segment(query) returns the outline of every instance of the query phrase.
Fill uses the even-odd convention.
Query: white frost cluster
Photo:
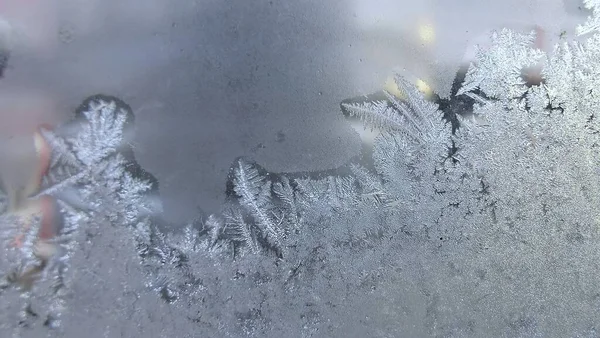
[[[342,104],[344,112],[380,132],[369,155],[334,172],[282,174],[270,173],[251,161],[239,159],[233,163],[227,182],[228,197],[222,212],[192,221],[178,232],[168,232],[169,225],[147,221],[152,206],[146,195],[153,185],[128,169],[131,159],[124,149],[123,136],[129,122],[129,112],[114,101],[93,100],[75,123],[79,126],[74,134],[44,133],[55,152],[45,192],[60,197],[72,233],[77,233],[77,222],[119,225],[116,243],[132,245],[140,257],[112,257],[108,268],[94,261],[98,270],[128,283],[97,283],[106,287],[98,294],[114,292],[119,316],[138,319],[136,331],[159,321],[162,336],[278,336],[433,336],[456,337],[506,336],[513,337],[598,337],[599,297],[598,255],[600,248],[600,102],[598,93],[600,69],[600,2],[589,0],[584,3],[593,10],[593,16],[578,32],[591,35],[583,42],[564,43],[548,55],[532,46],[534,34],[524,35],[507,29],[494,33],[490,49],[480,49],[452,97],[432,102],[400,75],[396,79],[402,98],[387,92],[378,100]],[[147,292],[131,287],[130,270],[146,278],[144,285],[165,302],[149,301]],[[542,66],[540,83],[528,83],[522,74],[533,66]],[[79,240],[94,242],[92,226]],[[110,236],[96,236],[110,245]],[[94,291],[83,296],[94,299]],[[151,309],[139,306],[152,303]]]

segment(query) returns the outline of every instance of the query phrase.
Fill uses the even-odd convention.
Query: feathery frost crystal
[[[232,165],[226,185],[227,198],[220,213],[202,215],[182,227],[166,224],[157,217],[156,184],[136,163],[125,139],[134,118],[129,109],[116,99],[93,97],[69,126],[43,135],[55,151],[43,194],[55,195],[60,201],[66,225],[58,240],[66,248],[57,263],[62,288],[36,288],[20,313],[29,314],[32,307],[45,309],[48,318],[65,318],[63,328],[78,324],[68,305],[79,306],[46,290],[63,290],[92,297],[96,291],[117,300],[115,313],[137,320],[138,327],[159,330],[163,336],[298,336],[358,336],[381,337],[412,336],[476,337],[485,336],[596,336],[600,319],[598,257],[600,250],[600,99],[600,62],[599,1],[585,0],[585,5],[592,10],[592,17],[578,28],[582,42],[563,41],[548,55],[532,46],[535,36],[506,29],[493,33],[491,48],[480,50],[462,78],[458,76],[451,99],[427,98],[402,76],[395,77],[401,95],[387,94],[341,103],[342,113],[379,132],[371,150],[363,151],[363,157],[331,172],[278,174],[269,172],[249,159],[237,158]],[[533,67],[541,67],[542,82],[532,85],[523,77]],[[110,256],[109,269],[84,257]],[[97,277],[91,285],[81,285],[88,275]],[[4,314],[13,306],[2,300]],[[2,297],[14,297],[6,288]]]

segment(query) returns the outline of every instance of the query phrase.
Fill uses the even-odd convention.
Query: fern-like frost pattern
[[[597,336],[598,296],[597,252],[600,241],[600,156],[599,87],[600,61],[599,1],[585,0],[593,16],[577,30],[586,39],[580,42],[561,42],[550,55],[534,47],[535,33],[524,34],[506,29],[493,33],[491,48],[480,47],[463,78],[458,77],[450,100],[426,96],[401,75],[394,77],[399,93],[382,92],[376,98],[342,102],[341,107],[346,117],[359,120],[378,134],[370,151],[334,171],[314,173],[273,173],[247,158],[236,158],[229,172],[223,209],[210,215],[202,215],[176,230],[156,216],[160,212],[152,198],[157,186],[135,164],[126,136],[133,119],[130,109],[114,98],[98,97],[88,100],[70,127],[42,133],[53,150],[51,166],[41,193],[57,196],[66,225],[57,241],[65,251],[55,263],[55,278],[47,289],[57,290],[77,281],[67,279],[68,268],[94,254],[90,243],[106,240],[98,229],[109,229],[120,235],[112,241],[135,249],[127,264],[114,263],[109,267],[124,274],[137,273],[144,281],[137,289],[122,283],[115,299],[130,301],[119,314],[139,313],[143,308],[133,305],[146,301],[179,326],[193,325],[195,334],[205,336],[397,336]],[[49,317],[55,318],[66,309],[64,293],[56,292],[50,297],[32,297],[20,311],[25,316],[44,302]],[[22,265],[33,259],[29,236],[24,249],[5,259]],[[540,83],[530,83],[523,74],[541,66]],[[164,336],[178,336],[179,331],[162,326]],[[163,302],[148,301],[147,294],[158,295]],[[12,224],[7,215],[1,222]]]

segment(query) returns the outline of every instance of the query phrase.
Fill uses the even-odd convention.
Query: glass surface
[[[596,119],[598,61],[598,1],[558,0],[423,0],[257,1],[69,0],[0,0],[0,179],[4,193],[0,271],[6,280],[0,295],[0,336],[35,336],[59,333],[68,337],[102,337],[267,336],[271,337],[596,336],[598,309],[598,247]]]

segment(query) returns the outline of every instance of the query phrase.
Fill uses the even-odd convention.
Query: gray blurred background
[[[5,77],[0,82],[0,117],[6,129],[18,120],[59,122],[68,118],[85,97],[99,93],[118,96],[130,104],[137,116],[137,136],[134,145],[139,164],[159,178],[167,220],[184,222],[195,217],[199,211],[216,212],[223,200],[227,171],[235,157],[245,156],[255,160],[271,171],[302,171],[335,168],[359,152],[360,139],[339,113],[339,101],[381,89],[392,68],[398,66],[429,82],[440,94],[447,95],[455,72],[468,46],[487,34],[490,29],[508,27],[527,31],[537,24],[546,31],[549,51],[561,33],[572,34],[576,23],[582,22],[584,13],[577,0],[516,0],[500,1],[466,0],[442,1],[342,0],[334,1],[220,0],[176,1],[156,0],[5,0],[0,6],[0,14],[13,28],[11,43],[13,51]],[[50,98],[51,104],[22,112],[14,108],[15,92],[24,93],[22,100],[31,92]]]

